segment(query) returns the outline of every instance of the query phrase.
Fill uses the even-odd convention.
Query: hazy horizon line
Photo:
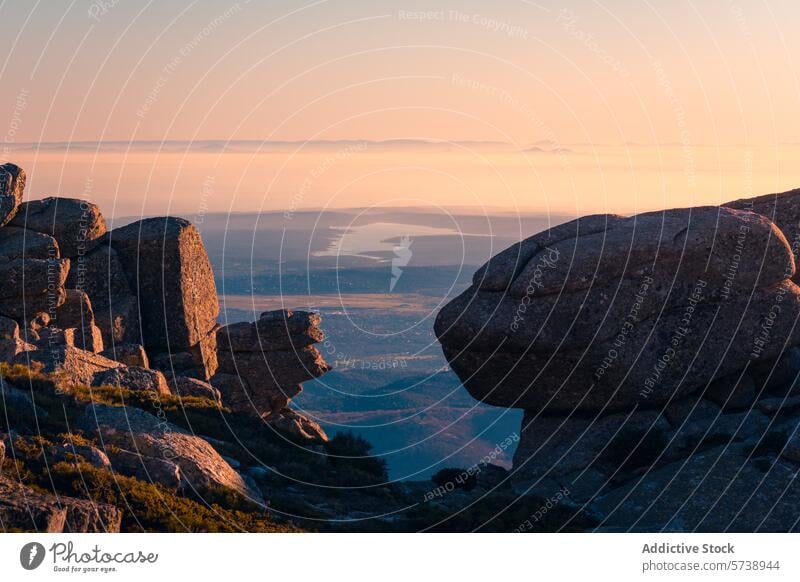
[[[800,143],[746,144],[730,144],[663,142],[645,143],[635,142],[605,143],[575,142],[561,142],[545,139],[525,144],[488,140],[440,140],[415,138],[371,139],[348,138],[344,139],[282,140],[257,140],[253,139],[237,140],[215,139],[181,140],[90,140],[23,142],[6,142],[2,144],[5,152],[20,151],[51,151],[110,152],[141,151],[186,152],[190,151],[214,153],[302,152],[304,148],[316,150],[326,150],[346,148],[357,148],[363,150],[411,150],[418,149],[449,150],[455,149],[500,150],[510,153],[574,154],[580,153],[568,148],[596,148],[619,147],[644,148],[653,147],[716,147],[720,148],[741,147],[797,147]]]
[[[485,215],[498,217],[517,216],[523,217],[546,216],[569,218],[578,217],[575,213],[563,211],[550,211],[533,207],[520,207],[516,209],[510,209],[500,206],[461,205],[448,207],[451,215],[458,216],[468,216],[472,217]],[[333,214],[338,213],[347,214],[356,213],[373,214],[377,215],[386,212],[398,211],[413,214],[439,214],[424,206],[405,206],[365,207],[354,206],[350,207],[335,207],[329,208],[319,207],[296,209],[290,215],[320,213]],[[210,211],[202,213],[202,217],[240,217],[270,215],[287,215],[287,210],[266,209],[266,210],[220,211]],[[151,218],[160,218],[165,216],[186,217],[191,215],[184,213],[167,213],[169,214],[125,215],[114,218],[114,220],[141,220]]]

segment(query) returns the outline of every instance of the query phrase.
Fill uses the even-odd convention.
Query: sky
[[[434,205],[566,210],[577,213],[600,211],[631,212],[670,205],[717,203],[744,195],[800,186],[800,117],[796,113],[800,87],[800,40],[795,32],[800,6],[794,1],[538,1],[515,0],[422,2],[329,0],[287,1],[0,0],[0,103],[3,158],[26,163],[32,196],[91,194],[111,200],[117,213],[200,209],[204,183],[216,183],[203,205],[218,211],[355,206],[423,200]]]

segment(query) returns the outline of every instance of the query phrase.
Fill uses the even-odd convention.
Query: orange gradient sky
[[[13,0],[0,4],[0,63],[3,157],[24,166],[31,176],[29,195],[91,196],[118,215],[171,211],[192,214],[213,211],[365,206],[390,203],[575,212],[628,211],[713,202],[800,186],[800,134],[797,24],[800,8],[792,1],[563,2],[508,0],[494,2],[298,1],[40,2]]]

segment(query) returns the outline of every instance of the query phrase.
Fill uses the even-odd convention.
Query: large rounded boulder
[[[98,206],[85,200],[62,197],[50,197],[42,200],[31,201],[21,204],[18,211],[9,224],[32,231],[49,235],[57,239],[62,255],[66,257],[73,257],[87,253],[107,231],[106,223]]]
[[[800,312],[800,289],[790,280],[795,274],[794,256],[784,235],[769,219],[756,213],[712,206],[647,213],[626,218],[610,215],[585,217],[531,237],[497,255],[476,273],[472,286],[442,309],[434,327],[450,365],[473,396],[490,404],[552,413],[609,411],[662,406],[673,398],[692,394],[713,380],[742,369],[749,362],[777,357],[786,345],[800,341],[800,326],[793,325]]]

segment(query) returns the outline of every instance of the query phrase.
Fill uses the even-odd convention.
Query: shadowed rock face
[[[25,258],[32,259],[60,258],[60,250],[55,238],[49,235],[32,231],[17,227],[7,226],[0,229],[0,256],[5,257],[9,260]]]
[[[736,445],[728,447],[719,447],[696,453],[689,460],[667,464],[600,498],[596,504],[597,509],[605,516],[601,527],[626,531],[633,523],[646,530],[654,530],[653,524],[663,524],[664,531],[729,532],[797,532],[800,526],[797,520],[797,508],[800,501],[800,484],[797,479],[797,465],[780,460],[768,467],[748,459],[751,447]]]
[[[150,368],[149,360],[143,347],[139,344],[126,344],[117,344],[102,353],[103,356],[129,366],[138,366],[144,368]]]
[[[71,262],[67,259],[15,259],[0,263],[0,276],[3,282],[0,292],[0,299],[11,299],[36,296],[47,293],[49,287],[63,288]]]
[[[189,396],[204,397],[221,404],[221,396],[218,390],[208,383],[194,378],[180,376],[176,376],[169,382],[169,386],[172,393],[182,397]]]
[[[96,325],[91,301],[85,292],[75,289],[66,289],[65,301],[55,312],[55,316],[51,323],[62,330],[65,344],[76,346],[88,351],[101,352],[104,346],[101,329]]]
[[[36,346],[28,343],[21,338],[18,324],[14,320],[0,315],[0,362],[11,363],[18,354],[31,350],[36,349]]]

